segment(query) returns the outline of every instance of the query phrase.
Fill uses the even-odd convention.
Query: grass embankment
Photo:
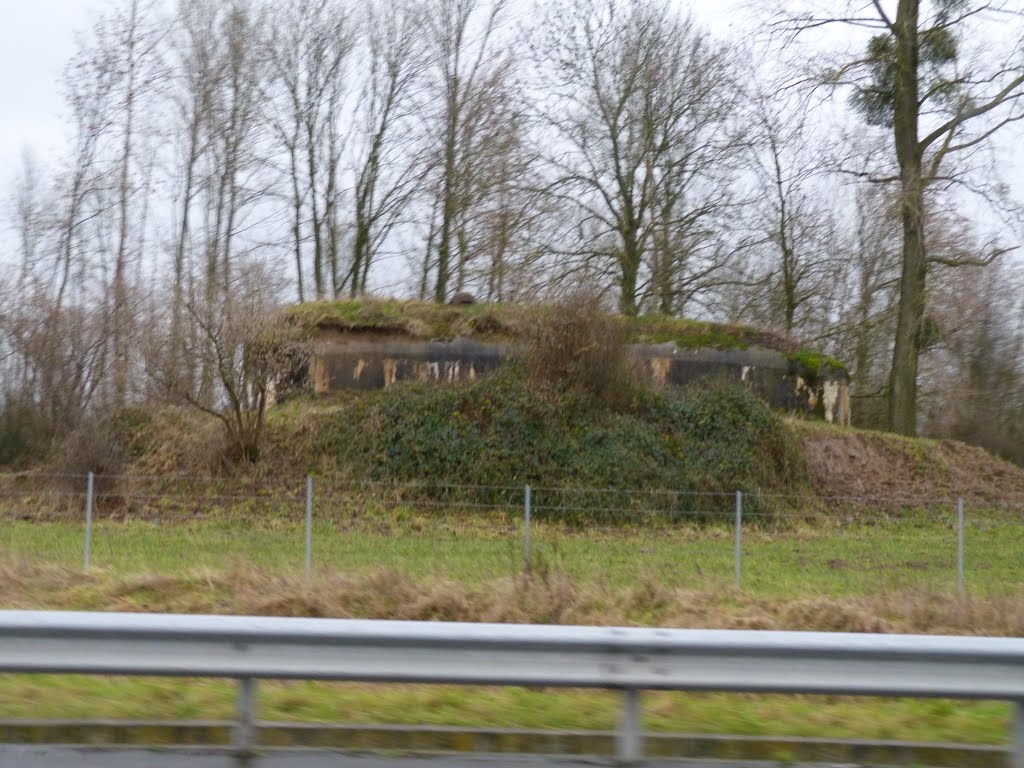
[[[17,564],[0,570],[0,601],[4,607],[384,618],[414,620],[528,622],[841,631],[1024,634],[1024,606],[1013,575],[1024,528],[993,521],[969,533],[969,599],[956,598],[953,531],[907,521],[837,527],[827,531],[809,525],[748,531],[744,539],[744,591],[731,588],[731,533],[727,527],[689,525],[652,533],[618,529],[592,534],[540,525],[533,530],[537,562],[532,579],[514,575],[521,563],[519,530],[438,520],[398,516],[350,526],[318,525],[314,539],[315,571],[312,581],[302,578],[302,528],[295,521],[197,520],[182,523],[102,520],[94,532],[93,571],[85,576],[57,563],[79,562],[83,528],[66,522],[7,522],[5,550]],[[1005,741],[1010,710],[999,703],[859,700],[839,697],[769,697],[657,693],[645,698],[645,726],[653,731],[700,732],[999,743]],[[300,722],[403,723],[532,728],[607,729],[616,722],[618,699],[604,692],[270,683],[261,686],[260,715],[263,719]],[[19,676],[0,679],[0,718],[231,718],[235,689],[227,682]]]
[[[1010,716],[1009,707],[1001,703],[895,700],[860,701],[839,697],[784,697],[651,692],[644,695],[644,728],[653,732],[730,734],[854,739],[915,740],[964,744],[998,744],[1006,742]],[[466,727],[589,730],[614,730],[621,716],[621,699],[604,691],[454,688],[443,686],[373,686],[294,682],[261,683],[258,716],[265,721],[303,723],[406,724]],[[0,678],[0,717],[70,719],[172,719],[233,720],[238,688],[222,681],[130,680],[111,678]]]
[[[959,600],[948,593],[902,592],[843,599],[823,597],[765,598],[723,587],[712,590],[672,588],[653,578],[637,579],[629,587],[579,583],[557,574],[463,582],[438,577],[414,577],[388,569],[355,574],[320,571],[311,579],[242,568],[231,570],[197,569],[150,575],[126,575],[105,567],[83,575],[59,567],[22,565],[0,569],[0,592],[6,607],[361,617],[419,620],[499,621],[872,631],[982,632],[1019,635],[1024,625],[1020,601],[1009,598]],[[645,726],[654,731],[791,735],[997,743],[1004,742],[1009,720],[1009,708],[997,703],[849,699],[842,697],[786,697],[656,693],[645,697]],[[294,722],[406,723],[528,728],[609,729],[616,723],[618,698],[606,692],[295,683],[261,684],[260,718]],[[236,691],[228,682],[28,676],[0,677],[0,718],[231,719]]]

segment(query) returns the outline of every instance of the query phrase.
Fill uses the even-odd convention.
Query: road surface
[[[601,758],[487,755],[390,756],[386,754],[359,754],[321,750],[280,750],[244,761],[223,750],[200,749],[148,750],[133,748],[82,748],[29,745],[0,745],[0,768],[242,768],[388,768],[610,768],[616,764],[613,760]],[[651,760],[643,763],[644,768],[772,768],[780,764],[765,762],[714,762],[686,760]],[[845,764],[841,768],[856,768]]]

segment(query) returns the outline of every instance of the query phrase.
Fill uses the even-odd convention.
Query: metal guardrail
[[[0,611],[0,672],[222,677],[239,680],[238,721],[234,742],[242,752],[253,749],[256,679],[286,679],[484,685],[587,687],[620,690],[625,694],[618,748],[619,758],[632,762],[642,755],[639,692],[645,689],[954,698],[1007,700],[1014,703],[1012,766],[1024,768],[1024,639],[786,632],[650,629],[141,614]]]

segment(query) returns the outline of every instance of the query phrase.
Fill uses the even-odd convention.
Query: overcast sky
[[[0,135],[0,220],[4,219],[12,182],[20,167],[22,150],[28,146],[42,161],[53,161],[59,157],[66,143],[66,122],[63,118],[64,107],[59,80],[65,64],[74,51],[76,34],[87,31],[99,13],[121,5],[117,0],[0,0]],[[697,17],[721,36],[737,34],[738,6],[750,4],[741,0],[678,0],[691,8]],[[1024,185],[1021,180],[1021,131],[1013,130],[1000,137],[1003,176],[1021,197]],[[822,33],[842,40],[850,31],[832,28]],[[4,226],[0,222],[0,245],[5,237]]]
[[[75,32],[88,29],[96,13],[110,6],[105,0],[0,0],[0,7],[3,11],[0,23],[0,190],[5,190],[16,173],[22,148],[30,144],[42,157],[54,155],[65,144],[65,129],[61,117],[63,105],[58,81],[65,63],[74,50]]]
[[[0,166],[0,198],[4,197],[20,166],[23,147],[30,147],[42,159],[52,159],[58,155],[66,142],[66,125],[62,118],[64,108],[59,81],[64,66],[74,50],[76,33],[87,31],[98,14],[118,5],[114,0],[0,0]],[[702,0],[699,16],[722,32],[730,25],[724,11],[734,0]]]

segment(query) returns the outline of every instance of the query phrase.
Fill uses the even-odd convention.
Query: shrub
[[[401,385],[341,405],[316,423],[316,436],[306,446],[310,454],[353,476],[382,481],[417,482],[436,489],[445,486],[534,486],[571,489],[541,500],[541,505],[578,509],[571,517],[585,519],[589,508],[608,507],[617,519],[643,508],[692,512],[703,501],[692,494],[777,489],[805,482],[803,461],[786,424],[750,392],[740,387],[672,392],[632,391],[632,400],[619,410],[593,406],[592,401],[549,389],[540,394],[525,369],[511,365],[480,381],[442,387],[424,383]],[[456,491],[481,503],[498,503],[509,495],[465,487],[461,491],[443,490],[449,496]],[[732,500],[722,497],[714,507],[731,508]]]
[[[81,478],[91,472],[97,476],[95,490],[98,497],[111,493],[124,466],[124,449],[109,419],[98,416],[89,416],[74,430],[54,447],[51,463],[59,474],[64,477],[71,489],[81,488]]]
[[[560,393],[591,399],[596,403],[616,409],[621,408],[635,386],[634,378],[626,346],[626,328],[623,320],[602,310],[597,296],[581,291],[570,295],[559,305],[538,307],[534,321],[527,330],[523,358],[527,374],[532,382],[542,388],[550,388]]]
[[[176,402],[185,404],[220,420],[225,436],[223,459],[229,464],[246,464],[258,461],[263,445],[266,411],[278,395],[289,396],[304,385],[303,372],[308,366],[309,347],[306,335],[297,324],[275,309],[274,285],[259,265],[251,264],[240,271],[229,295],[202,296],[192,293],[185,307],[189,332],[175,340],[170,329],[154,346],[159,350],[177,350],[175,355],[152,354],[149,369],[157,388]],[[181,376],[183,365],[197,372],[196,376]]]
[[[50,438],[50,430],[36,407],[21,402],[10,397],[0,409],[0,466],[16,467],[39,457],[45,450]]]

